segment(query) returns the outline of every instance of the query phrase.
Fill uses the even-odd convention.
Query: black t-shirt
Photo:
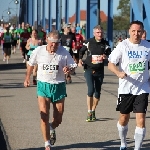
[[[85,64],[87,67],[88,68],[95,70],[102,70],[100,71],[104,70],[104,61],[100,62],[100,58],[99,56],[104,54],[109,55],[111,51],[111,50],[107,41],[103,39],[99,42],[96,41],[95,38],[91,38],[87,40],[86,40],[83,45],[84,46],[80,49],[79,53],[79,57],[81,60],[86,50],[87,52],[87,56],[85,60]],[[96,57],[98,58],[95,58],[99,60],[94,61],[95,57]],[[87,48],[87,43],[89,43],[88,46]],[[95,63],[93,62],[95,61]]]
[[[72,41],[75,40],[75,39],[74,35],[69,33],[70,34],[65,35],[63,32],[61,35],[61,44],[62,46],[66,46],[72,48]]]

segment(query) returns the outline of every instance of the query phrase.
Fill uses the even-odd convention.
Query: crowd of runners
[[[20,50],[23,58],[23,63],[26,63],[27,67],[26,77],[23,85],[27,88],[30,84],[30,77],[33,73],[33,84],[37,86],[37,94],[41,120],[41,128],[45,144],[45,150],[50,150],[52,145],[56,142],[56,133],[55,129],[61,124],[64,110],[64,105],[66,94],[66,83],[72,83],[71,75],[76,75],[75,69],[79,66],[84,66],[84,77],[85,77],[88,89],[87,94],[87,122],[96,121],[96,108],[100,99],[101,91],[101,87],[103,83],[104,73],[104,60],[108,58],[109,62],[107,68],[119,77],[118,100],[116,110],[120,112],[120,116],[117,125],[118,130],[121,141],[120,150],[127,150],[127,145],[126,138],[128,130],[128,124],[131,112],[133,111],[136,115],[136,125],[134,137],[135,139],[135,146],[134,150],[140,150],[142,145],[143,140],[146,134],[146,125],[145,127],[146,114],[148,103],[148,98],[150,89],[149,82],[149,72],[150,50],[150,43],[141,37],[144,33],[144,27],[142,22],[138,21],[134,21],[130,23],[129,32],[130,37],[124,40],[119,42],[115,49],[111,52],[108,42],[103,37],[103,29],[99,24],[93,28],[93,38],[86,39],[79,26],[80,25],[75,26],[68,24],[64,25],[61,32],[54,30],[50,31],[47,35],[41,26],[38,26],[37,29],[32,28],[29,24],[22,23],[21,27],[17,28],[14,26],[5,25],[5,29],[1,24],[0,32],[2,47],[3,60],[8,64],[11,54],[16,54],[16,46]],[[53,106],[53,117],[51,122],[49,122],[49,118],[50,102]],[[85,60],[83,62],[83,54],[87,53]],[[116,66],[119,62],[119,68]]]

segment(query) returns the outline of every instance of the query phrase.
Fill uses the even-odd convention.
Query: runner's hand
[[[68,74],[70,71],[69,66],[68,68],[67,66],[63,68],[63,70],[64,74]]]
[[[107,59],[107,57],[104,53],[103,55],[103,59]]]
[[[24,82],[24,87],[26,87],[30,86],[30,80],[26,79]]]
[[[83,63],[81,59],[80,58],[78,65],[80,67],[82,67]]]
[[[125,72],[119,72],[117,75],[118,77],[122,79],[128,76],[127,75]]]

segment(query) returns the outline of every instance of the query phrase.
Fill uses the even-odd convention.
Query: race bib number
[[[77,50],[73,50],[73,53],[77,53]]]
[[[134,63],[130,63],[129,66],[129,70],[131,74],[139,73],[143,73],[145,70],[145,62],[144,61],[142,62]]]
[[[54,64],[43,64],[43,69],[44,73],[52,74],[55,73],[55,75],[58,71],[59,66]]]
[[[92,63],[95,64],[103,63],[103,55],[92,55]]]

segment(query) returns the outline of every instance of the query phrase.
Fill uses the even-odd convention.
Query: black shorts
[[[30,57],[30,55],[27,55],[27,61],[29,61]]]
[[[20,44],[21,50],[22,48],[23,53],[27,54],[28,52],[28,50],[26,50],[26,43],[21,42],[23,43]]]
[[[79,50],[77,50],[77,53],[73,53],[72,51],[72,56],[73,56],[78,59],[79,57]]]
[[[16,46],[17,44],[17,40],[13,40],[12,45],[12,46]]]
[[[124,94],[119,94],[119,96],[117,106],[116,111],[120,111],[121,114],[128,114],[133,111],[133,113],[146,113],[148,104],[148,99],[149,93],[144,93],[140,95]]]

